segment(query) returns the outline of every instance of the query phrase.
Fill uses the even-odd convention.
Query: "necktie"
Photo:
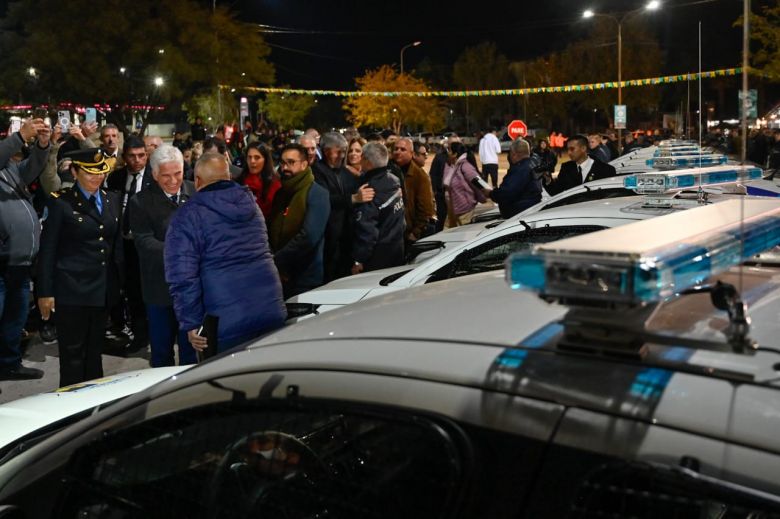
[[[93,194],[89,199],[89,203],[93,206],[98,213],[100,213],[100,211],[97,205],[97,200],[95,196]]]
[[[129,190],[128,191],[128,202],[130,197],[131,197],[136,193],[138,177],[138,176],[137,172],[136,174],[132,174],[132,179]]]
[[[178,195],[174,194],[175,195],[169,195],[169,199],[176,205],[178,205]]]
[[[582,176],[582,168],[578,164],[577,169],[581,182],[583,181]]]

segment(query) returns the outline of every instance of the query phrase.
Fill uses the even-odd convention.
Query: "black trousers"
[[[133,344],[139,347],[148,345],[149,339],[148,325],[145,305],[142,296],[140,264],[136,248],[133,240],[124,240],[124,277],[123,294],[119,301],[111,310],[111,320],[115,328],[120,328],[127,322],[132,330],[134,337]]]
[[[493,187],[498,187],[498,164],[482,164],[482,177],[486,182],[489,176]]]
[[[54,313],[57,328],[60,360],[60,387],[103,377],[102,358],[102,350],[107,310],[102,307],[76,306],[58,304]]]

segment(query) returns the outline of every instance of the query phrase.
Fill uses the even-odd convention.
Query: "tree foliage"
[[[750,14],[750,39],[759,43],[758,50],[751,56],[751,65],[764,73],[771,79],[775,81],[780,80],[780,0],[775,0],[775,5],[764,6],[761,14]],[[744,17],[740,17],[734,25],[741,25]]]
[[[617,31],[613,21],[598,18],[587,38],[570,44],[562,51],[530,61],[514,63],[510,67],[518,84],[524,84],[528,87],[610,82],[618,80]],[[579,116],[580,120],[595,109],[602,113],[612,123],[613,107],[618,101],[617,88],[599,90],[566,93],[536,94],[528,96],[527,103],[530,124],[551,124],[559,128],[573,125],[566,119]],[[638,20],[632,20],[623,24],[622,81],[658,76],[661,72],[662,54],[656,39],[642,27]],[[659,87],[623,87],[622,92],[622,102],[628,106],[629,125],[658,108],[661,92]]]
[[[456,88],[464,90],[480,90],[510,88],[513,82],[508,59],[498,51],[496,44],[492,42],[484,42],[472,47],[466,48],[457,59],[453,67],[453,81]],[[470,100],[470,113],[480,126],[486,126],[491,124],[491,119],[503,119],[506,112],[511,111],[512,100],[506,97],[486,97],[474,98]]]
[[[0,61],[7,87],[21,91],[29,90],[27,67],[35,67],[39,74],[35,101],[120,104],[131,103],[170,103],[175,106],[188,99],[216,89],[218,82],[238,87],[257,84],[271,84],[274,79],[274,68],[266,59],[271,52],[262,37],[250,26],[237,21],[227,8],[218,6],[215,11],[194,0],[136,0],[131,3],[121,0],[106,0],[98,4],[85,0],[22,0],[10,4],[4,28],[14,36],[4,39]],[[163,86],[157,87],[153,82],[157,76],[164,80]]]
[[[281,128],[291,129],[303,127],[305,119],[315,105],[313,97],[306,95],[295,95],[273,94],[269,93],[259,104],[260,111],[264,112],[267,119]]]
[[[183,104],[182,108],[188,112],[188,118],[191,123],[198,117],[220,124],[224,122],[238,120],[239,116],[239,111],[238,107],[231,96],[226,95],[223,89],[212,89],[205,93],[198,95],[192,97]]]
[[[430,97],[397,96],[393,97],[359,96],[347,98],[342,107],[347,111],[349,121],[358,126],[390,127],[398,134],[403,126],[420,127],[427,131],[437,131],[445,124],[445,111],[438,99]],[[408,73],[400,74],[388,65],[384,65],[375,70],[370,70],[355,80],[359,91],[430,91],[428,84]]]

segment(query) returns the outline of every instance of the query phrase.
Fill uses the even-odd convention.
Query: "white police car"
[[[745,200],[710,205],[572,239],[549,243],[510,261],[509,283],[540,292],[511,292],[499,273],[487,273],[393,294],[333,312],[286,329],[185,372],[99,412],[7,461],[0,469],[0,515],[17,518],[254,517],[490,518],[529,517],[774,517],[780,513],[780,352],[778,348],[780,283],[777,268],[732,266],[760,250],[780,244],[780,200]]]
[[[712,191],[718,186],[760,177],[761,171],[757,168],[733,168],[717,167],[652,175],[646,174],[620,178],[620,192],[669,193],[659,208],[657,196],[650,199],[635,196],[600,200],[544,209],[528,214],[524,213],[483,231],[475,238],[465,241],[448,241],[438,254],[420,263],[379,270],[340,279],[289,299],[288,306],[296,309],[295,318],[308,317],[375,296],[441,280],[503,268],[504,259],[510,254],[537,244],[625,224],[695,207],[703,203],[696,191],[686,194],[680,190],[695,188],[700,184],[707,185]],[[715,203],[742,195],[714,194],[708,196],[707,203]]]
[[[175,366],[132,371],[106,376],[102,378],[60,388],[53,391],[19,399],[0,405],[0,465],[7,456],[13,456],[48,437],[66,426],[76,422],[121,399],[177,374],[191,366]]]

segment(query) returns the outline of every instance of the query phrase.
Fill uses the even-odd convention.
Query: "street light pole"
[[[415,41],[415,42],[408,44],[403,47],[402,48],[400,52],[400,73],[403,74],[404,72],[404,57],[403,59],[404,52],[407,48],[419,46],[422,42],[420,41]]]
[[[613,15],[597,13],[589,9],[583,12],[583,18],[602,17],[611,19],[616,23],[618,31],[617,39],[618,57],[618,105],[622,105],[622,25],[628,18],[645,10],[657,10],[660,6],[660,0],[650,0],[644,7],[627,12],[620,19]],[[618,127],[618,150],[622,153],[622,129]]]

